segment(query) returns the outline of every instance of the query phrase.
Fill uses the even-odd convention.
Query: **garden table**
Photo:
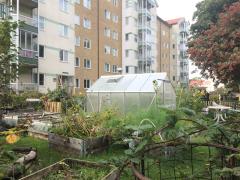
[[[219,105],[214,105],[216,106],[209,106],[206,108],[211,109],[212,109],[216,111],[215,115],[214,120],[217,121],[218,124],[221,119],[224,123],[226,121],[223,116],[224,114],[226,118],[226,112],[225,114],[224,110],[230,110],[231,108],[231,107]]]

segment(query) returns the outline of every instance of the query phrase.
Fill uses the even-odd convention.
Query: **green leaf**
[[[135,154],[136,153],[144,149],[144,147],[148,144],[148,140],[144,139],[146,140],[144,140],[140,143],[138,145],[135,150]]]
[[[133,155],[135,153],[130,149],[126,150],[123,152],[128,155]]]

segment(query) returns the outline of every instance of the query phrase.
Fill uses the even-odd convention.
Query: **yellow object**
[[[14,144],[15,143],[19,140],[19,136],[18,136],[15,134],[11,134],[6,137],[6,142],[9,144]]]

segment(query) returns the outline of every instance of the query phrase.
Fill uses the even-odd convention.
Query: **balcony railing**
[[[19,51],[21,57],[31,58],[36,59],[38,58],[38,52],[36,51],[24,49],[21,49],[20,52]]]
[[[16,90],[21,91],[37,91],[38,89],[38,84],[36,83],[17,83],[19,84],[15,83],[11,83],[11,84],[10,86],[13,91],[18,91]]]
[[[38,27],[38,20],[31,17],[24,16],[20,14],[19,16],[19,20],[22,21],[27,24],[34,27]],[[17,14],[11,14],[11,16],[12,16],[14,21],[17,21]]]

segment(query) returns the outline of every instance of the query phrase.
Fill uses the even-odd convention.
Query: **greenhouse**
[[[168,78],[166,73],[151,73],[147,74],[137,74],[121,75],[107,76],[103,76],[94,83],[91,88],[88,89],[87,94],[87,112],[99,112],[106,108],[110,107],[114,107],[118,108],[120,112],[126,113],[138,109],[147,109],[153,106],[163,106],[169,108],[175,108],[176,104],[176,97],[174,89],[171,83]]]

